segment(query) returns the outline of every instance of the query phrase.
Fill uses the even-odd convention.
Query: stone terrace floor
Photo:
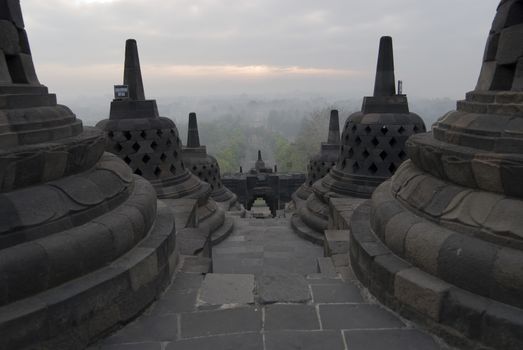
[[[221,244],[213,248],[212,259],[213,272],[204,274],[210,262],[203,259],[188,258],[163,296],[138,319],[91,349],[121,350],[284,350],[289,349],[318,350],[371,350],[375,349],[398,350],[423,350],[446,349],[438,340],[414,327],[371,300],[352,282],[346,281],[324,268],[320,274],[318,266],[324,264],[322,248],[299,238],[293,233],[288,219],[236,219],[236,228],[232,235]]]

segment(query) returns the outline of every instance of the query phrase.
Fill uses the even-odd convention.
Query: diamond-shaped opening
[[[213,180],[215,183],[217,179],[214,175]]]
[[[365,130],[366,134],[370,134],[372,130],[370,126],[366,126],[364,130]]]
[[[394,163],[391,163],[389,167],[390,168],[388,168],[391,173],[394,173],[397,168]]]
[[[419,127],[416,125],[414,125],[413,131],[416,133],[420,132],[419,131]]]
[[[406,131],[404,127],[402,126],[400,126],[399,130],[398,128],[398,133],[401,134],[402,134]]]
[[[361,138],[358,136],[357,138],[356,136],[355,143],[355,144],[359,146],[362,142]]]
[[[368,171],[369,170],[372,174],[375,174],[377,172],[378,168],[373,162],[370,167],[369,165]]]
[[[132,145],[132,147],[135,151],[136,152],[142,147],[136,142]]]
[[[134,172],[135,174],[141,176],[142,175],[142,171],[140,169],[136,169]]]
[[[385,160],[386,159],[388,155],[387,152],[383,151],[379,154],[379,155],[382,160]]]
[[[354,174],[355,173],[357,173],[359,171],[360,167],[358,163],[359,162],[354,162],[353,166],[352,166]]]
[[[140,134],[140,136],[144,139],[146,139],[147,135],[145,130],[142,130]]]
[[[402,149],[398,154],[398,157],[403,160],[406,159],[407,156],[406,151],[405,153]]]
[[[123,148],[121,144],[120,143],[116,143],[114,146],[115,151],[119,153],[120,152],[121,152]]]
[[[128,140],[130,140],[132,137],[132,135],[130,131],[126,131],[123,133],[125,138]]]
[[[209,183],[208,177],[204,177],[204,181],[208,183]]]
[[[175,135],[175,131],[172,129],[170,129],[170,133],[171,135]]]
[[[194,165],[192,168],[193,171],[196,171],[197,169],[196,165],[195,167]]]
[[[367,150],[366,148],[362,153],[362,155],[364,158],[368,158],[370,154]]]
[[[371,143],[375,146],[377,146],[379,144],[379,140],[375,137],[371,140]]]
[[[158,136],[162,136],[163,135],[163,131],[160,129],[158,129],[156,133],[157,133]]]
[[[162,172],[162,169],[161,171],[160,167],[157,166],[155,169],[154,173],[156,177],[159,177]]]
[[[184,162],[182,160],[181,165],[183,171],[185,168]]]
[[[349,134],[346,134],[345,137],[345,141],[347,144],[350,138]]]
[[[344,159],[341,164],[341,169],[345,168],[346,164],[346,160]]]
[[[177,159],[178,155],[178,153],[179,152],[175,151],[173,153],[174,158]]]
[[[350,158],[352,158],[354,154],[354,152],[352,148],[350,148],[348,152],[349,159]]]
[[[176,167],[173,165],[171,165],[169,171],[170,169],[170,171],[174,176],[176,173]]]
[[[131,163],[131,159],[127,156],[123,159],[126,163],[126,164],[130,164]]]
[[[390,142],[389,140],[389,145],[393,147],[398,143],[396,139],[395,138],[391,138]]]
[[[167,138],[166,144],[167,146],[171,146],[172,144],[172,142],[170,138],[168,140]]]
[[[336,162],[331,162],[331,167],[336,165]]]
[[[115,137],[114,136],[114,132],[113,131],[109,131],[108,133],[108,137],[111,138]]]
[[[388,130],[387,126],[382,126],[381,128],[381,132],[384,136],[385,135],[388,133],[389,129]]]
[[[151,159],[151,157],[150,156],[146,154],[146,155],[143,156],[142,160],[146,165]]]
[[[177,138],[176,141],[177,145],[180,146],[181,142],[179,138]]]
[[[352,130],[354,132],[356,132],[357,128],[356,125],[353,125]]]
[[[165,162],[165,161],[167,158],[166,154],[164,153],[162,153],[160,157],[161,161],[164,162]]]
[[[211,185],[211,190],[214,190],[214,185]]]
[[[202,172],[198,172],[198,177],[202,178],[201,177],[203,176]]]
[[[154,150],[156,150],[158,146],[158,145],[154,140],[151,144],[151,148]]]

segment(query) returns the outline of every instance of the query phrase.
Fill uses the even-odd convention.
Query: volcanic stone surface
[[[432,133],[415,135],[407,141],[407,152],[411,159],[400,167],[392,179],[376,189],[370,202],[356,210],[351,223],[351,258],[356,275],[383,301],[404,311],[407,315],[423,322],[462,346],[472,347],[479,343],[495,349],[520,349],[523,345],[523,262],[523,236],[521,214],[523,210],[523,122],[523,94],[520,83],[519,67],[523,58],[523,0],[507,0],[500,3],[487,42],[481,71],[476,88],[457,104],[457,110],[448,113],[434,124]]]

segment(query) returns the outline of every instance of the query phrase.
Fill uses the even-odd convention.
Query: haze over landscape
[[[174,119],[184,140],[188,113],[194,111],[198,113],[203,141],[222,163],[229,162],[223,154],[235,147],[248,147],[232,165],[222,164],[226,172],[253,161],[256,149],[263,149],[269,162],[278,162],[274,142],[267,143],[268,139],[282,137],[289,145],[305,135],[320,142],[325,132],[321,124],[307,123],[331,108],[340,108],[342,125],[349,113],[360,109],[362,97],[372,93],[379,36],[390,35],[394,38],[396,78],[404,81],[404,92],[409,95],[411,110],[421,115],[429,125],[454,106],[456,100],[475,86],[486,36],[497,1],[447,0],[431,2],[409,0],[360,2],[354,1],[251,0],[247,1],[212,0],[171,1],[149,0],[26,0],[22,3],[35,62],[40,79],[89,126],[108,116],[113,84],[122,83],[124,40],[132,37],[138,40],[146,97],[157,99],[161,115]],[[225,132],[233,128],[244,138],[244,143],[233,145]],[[219,120],[224,131],[220,132],[212,127],[214,120]],[[312,150],[305,151],[301,158],[306,160]],[[318,129],[313,137],[307,129]],[[291,170],[303,169],[301,162]],[[303,152],[303,147],[298,147],[291,152]]]

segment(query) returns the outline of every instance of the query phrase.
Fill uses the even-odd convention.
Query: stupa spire
[[[189,115],[188,133],[187,140],[187,147],[194,148],[200,147],[199,131],[198,130],[197,118],[196,113],[192,112]]]
[[[392,38],[389,36],[385,36],[380,39],[379,53],[378,58],[376,76],[375,80],[374,97],[379,97],[392,96],[396,94],[395,83],[394,64],[393,51]]]
[[[126,42],[125,60],[124,67],[124,84],[128,85],[129,93],[129,98],[132,100],[145,100],[144,90],[141,72],[139,57],[138,52],[137,43],[135,39],[128,39]]]
[[[330,144],[339,144],[340,142],[339,118],[339,115],[338,110],[333,109],[335,110],[331,110],[330,116],[329,127],[328,139],[327,143]]]

